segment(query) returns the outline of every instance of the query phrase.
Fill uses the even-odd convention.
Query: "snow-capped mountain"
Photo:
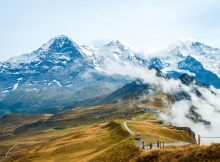
[[[95,57],[90,58],[88,53],[84,53],[85,47],[78,45],[66,36],[60,36],[52,39],[50,41],[31,53],[15,57],[5,62],[1,63],[0,68],[0,78],[1,82],[0,91],[0,104],[2,112],[12,111],[13,112],[55,112],[68,106],[71,106],[75,100],[81,100],[111,93],[112,92],[126,83],[128,79],[122,76],[112,75],[111,76],[103,72],[104,71],[96,68],[102,65],[98,61],[96,65]],[[101,58],[100,56],[100,61],[104,61]]]
[[[73,106],[77,106],[79,102],[90,99],[97,98],[104,95],[108,95],[132,80],[137,79],[127,75],[120,74],[120,70],[117,74],[108,73],[109,68],[117,64],[126,67],[126,65],[139,66],[143,68],[154,68],[171,77],[179,79],[182,74],[186,73],[194,77],[195,80],[202,84],[212,85],[220,89],[220,82],[219,78],[220,72],[220,49],[210,47],[198,42],[179,42],[175,44],[168,49],[161,52],[159,56],[149,59],[145,59],[139,56],[133,51],[118,41],[111,41],[103,45],[96,46],[92,45],[78,45],[69,38],[63,35],[54,38],[31,53],[12,58],[7,61],[0,63],[0,115],[8,112],[31,113],[53,113]]]
[[[151,58],[150,63],[149,61],[149,66],[156,68],[160,70],[164,73],[171,77],[176,78],[177,78],[184,73],[186,73],[190,75],[195,77],[196,81],[197,81],[202,84],[208,85],[212,85],[217,88],[220,88],[220,49],[211,47],[199,42],[187,41],[178,41],[170,46],[168,49],[161,51],[158,55],[158,56]]]
[[[101,46],[92,46],[88,45],[86,46],[84,45],[80,48],[87,58],[90,64],[96,68],[98,70],[104,71],[108,70],[107,65],[108,67],[108,64],[114,63],[122,65],[128,64],[139,65],[146,65],[147,63],[147,61],[135,55],[137,54],[129,48],[125,46],[120,42],[117,40],[113,40],[108,43]]]

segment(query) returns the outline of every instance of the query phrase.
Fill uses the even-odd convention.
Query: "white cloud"
[[[220,101],[219,103],[220,95],[220,90],[216,89],[212,87],[210,89],[201,87],[194,85],[188,86],[184,85],[178,80],[169,79],[169,80],[156,76],[156,71],[145,69],[147,68],[137,66],[124,62],[123,65],[112,62],[109,60],[107,68],[108,73],[113,74],[120,74],[134,78],[141,78],[145,82],[149,84],[153,85],[156,91],[160,91],[164,92],[168,94],[172,94],[183,91],[191,96],[191,101],[187,100],[183,100],[176,102],[168,107],[167,112],[160,115],[166,121],[173,124],[173,125],[190,127],[197,135],[206,136],[220,136],[219,128],[220,120]],[[211,127],[206,126],[200,122],[196,123],[186,117],[187,114],[189,114],[189,110],[191,106],[197,107],[196,112],[201,115],[202,119],[211,122]],[[198,97],[192,90],[196,88],[202,93],[203,97]],[[205,143],[213,142],[206,139],[202,139],[202,142]],[[216,141],[217,139],[213,139]]]

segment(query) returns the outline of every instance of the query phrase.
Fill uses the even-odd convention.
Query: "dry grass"
[[[142,106],[150,107],[161,110],[164,110],[164,103],[161,101],[167,97],[165,94],[158,94],[153,102],[145,103],[134,102],[130,103],[114,104],[96,106],[86,109],[80,108],[58,113],[47,120],[49,123],[47,127],[42,127],[45,129],[37,129],[31,125],[29,133],[25,126],[21,134],[15,134],[11,136],[7,136],[8,139],[0,140],[0,159],[14,144],[18,144],[10,153],[5,162],[84,162],[127,162],[134,158],[139,157],[135,160],[145,160],[145,157],[150,156],[150,154],[139,155],[141,151],[135,145],[133,138],[129,136],[128,132],[123,129],[120,124],[124,122],[126,118],[136,116],[136,118],[142,120],[136,121],[129,121],[127,126],[137,133],[142,135],[144,140],[151,142],[162,141],[167,142],[171,142],[176,140],[181,141],[190,141],[190,138],[186,132],[182,131],[178,131],[168,126],[159,123],[155,121],[148,120],[144,121],[143,118],[154,118],[156,114],[144,114],[140,111]],[[117,119],[117,122],[111,122],[108,124],[100,122],[113,120]],[[152,152],[152,156],[157,153]],[[175,150],[170,149],[172,153]]]
[[[95,156],[93,159],[89,160],[89,162],[127,162],[132,159],[136,157],[140,154],[139,148],[138,148],[128,140],[124,140],[126,141],[123,141],[114,145],[108,149]]]
[[[135,120],[150,120],[154,119],[158,117],[158,114],[154,113],[143,113],[134,117]]]
[[[129,137],[129,134],[123,130],[119,123],[112,122],[106,125],[105,123],[87,126],[61,130],[60,131],[54,130],[48,130],[42,133],[38,134],[30,135],[27,137],[18,137],[12,140],[0,142],[0,146],[11,146],[14,144],[18,144],[18,147],[14,149],[10,154],[9,158],[6,159],[5,162],[39,162],[56,162],[60,161],[64,162],[67,161],[80,162],[87,161],[95,157],[95,155],[100,153],[111,148],[116,144],[124,140]]]
[[[159,93],[157,94],[150,99],[150,102],[144,103],[143,106],[147,108],[152,108],[154,109],[163,111],[166,106],[167,106],[164,101],[168,102],[167,103],[167,104],[171,102],[168,98],[166,94],[162,93]]]
[[[179,148],[164,150],[166,151],[159,150],[151,151],[147,153],[144,153],[137,158],[138,159],[133,160],[133,162],[220,162],[220,153],[219,155],[220,149],[220,144],[214,144],[210,146],[200,146],[202,147],[196,146],[191,146]]]
[[[53,115],[50,114],[8,114],[10,115],[6,115],[0,118],[0,133],[13,130],[14,129],[20,126],[31,123],[35,122],[39,120],[43,120],[47,119]]]
[[[110,121],[118,119],[127,119],[128,117],[132,117],[137,115],[141,113],[141,108],[139,108],[137,103],[133,102],[132,103],[126,102],[126,103],[102,105],[90,107],[91,108],[78,108],[71,110],[60,112],[54,115],[47,120],[33,123],[28,125],[25,125],[16,129],[15,132],[17,134],[23,134],[23,132],[25,132],[24,134],[41,131],[44,131],[45,129],[52,128],[62,129],[74,127],[77,127],[81,125],[91,124],[98,123],[106,121]]]
[[[144,121],[129,121],[128,124],[129,127],[138,134],[139,134],[144,138],[141,138],[145,140],[148,142],[153,142],[160,141],[169,142],[180,141],[184,141],[188,142],[192,140],[188,133],[184,131],[180,131],[172,128],[166,125],[161,124],[156,121],[148,120]]]

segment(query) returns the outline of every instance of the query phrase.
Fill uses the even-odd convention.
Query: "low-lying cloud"
[[[130,77],[134,79],[138,78],[142,79],[146,83],[152,85],[156,91],[161,91],[168,94],[174,94],[183,91],[187,93],[191,98],[191,100],[185,100],[177,101],[173,104],[169,106],[165,112],[161,114],[161,118],[166,122],[177,126],[181,126],[190,127],[197,135],[201,135],[203,137],[220,137],[219,124],[220,126],[220,90],[213,88],[215,87],[206,88],[195,85],[185,86],[187,85],[182,84],[180,80],[168,79],[156,76],[156,70],[150,70],[145,67],[138,66],[127,63],[126,62],[122,65],[114,62],[108,59],[108,63],[106,69],[107,73],[124,75]],[[202,119],[212,123],[208,126],[201,122],[194,122],[187,117],[192,106],[196,107],[196,113],[198,113]],[[201,140],[202,143],[207,143],[216,142],[220,141],[220,139],[215,138],[211,139],[203,138]],[[196,89],[203,95],[201,96],[196,95],[194,91],[192,91]]]

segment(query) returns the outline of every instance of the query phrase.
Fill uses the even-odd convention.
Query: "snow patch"
[[[52,81],[55,82],[58,86],[62,87],[61,83],[59,81],[55,80]]]
[[[14,57],[13,57],[7,61],[11,64],[12,67],[19,67],[19,65],[23,63],[23,64],[27,64],[32,62],[36,62],[40,60],[38,57],[39,56],[34,53],[30,53],[32,54],[24,54],[20,56]]]
[[[71,87],[72,87],[72,84],[67,85],[64,87],[68,87],[66,88]]]
[[[53,84],[51,83],[56,83],[59,87],[63,87],[60,82],[54,79],[52,82],[48,83],[49,86]]]
[[[12,88],[13,91],[17,90],[19,83],[17,83],[13,85],[13,90]]]
[[[0,92],[4,93],[8,93],[10,91],[8,90],[4,90]]]

